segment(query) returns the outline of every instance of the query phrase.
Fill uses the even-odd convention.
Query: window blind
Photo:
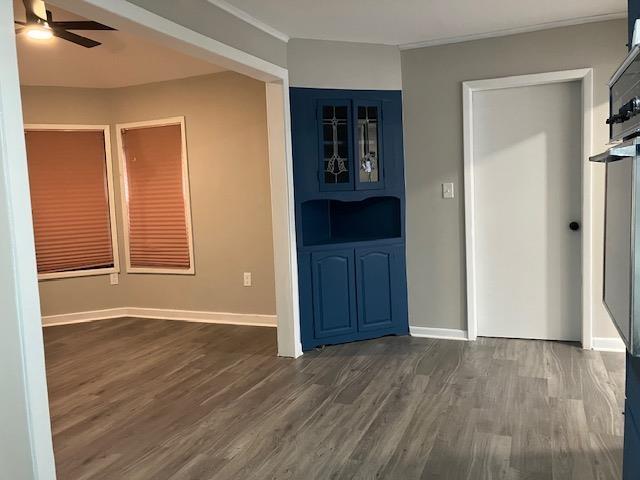
[[[190,269],[191,263],[183,178],[182,139],[181,124],[127,129],[121,131],[125,156],[125,191],[128,213],[129,261],[131,268]]]
[[[50,273],[113,267],[114,263],[110,219],[104,131],[36,131],[25,131],[38,273]]]

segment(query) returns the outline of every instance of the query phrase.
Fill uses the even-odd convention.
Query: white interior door
[[[579,341],[581,337],[581,230],[574,231],[569,228],[570,221],[581,223],[581,86],[578,81],[473,92],[473,166],[474,170],[476,305],[479,336]]]

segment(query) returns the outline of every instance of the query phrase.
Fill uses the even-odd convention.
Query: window
[[[25,125],[25,134],[37,263],[39,279],[46,279],[115,273],[119,271],[109,131],[109,126]]]
[[[120,157],[125,228],[127,271],[133,273],[157,273],[194,274],[193,251],[184,117],[168,119],[148,122],[121,124],[117,126]]]

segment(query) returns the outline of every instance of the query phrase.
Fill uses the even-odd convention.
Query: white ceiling
[[[73,31],[75,33],[100,41],[102,45],[89,49],[55,38],[49,41],[34,41],[23,35],[16,35],[21,84],[26,85],[37,85],[96,88],[113,88],[175,79],[219,72],[224,68],[190,57],[123,32],[115,31]],[[74,20],[83,18],[60,9],[50,6],[54,20]],[[24,20],[24,8],[21,0],[14,0],[14,12],[17,20]]]
[[[222,6],[229,4],[261,22],[293,38],[304,38],[401,45],[428,43],[434,44],[545,28],[602,19],[622,17],[626,14],[627,0],[268,0],[208,0],[212,3]]]

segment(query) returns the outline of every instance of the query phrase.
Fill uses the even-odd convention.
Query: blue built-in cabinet
[[[401,91],[377,91],[291,88],[291,103],[297,242],[302,342],[304,351],[318,346],[373,338],[386,335],[403,335],[408,333],[405,244],[405,205]]]
[[[626,371],[626,391],[625,414],[624,444],[623,463],[623,476],[624,480],[635,480],[640,479],[640,357],[635,357],[627,352]]]
[[[626,369],[626,392],[623,459],[623,480],[636,480],[640,479],[640,357],[635,357],[627,352]],[[628,0],[628,47],[631,48],[633,30],[635,22],[640,16],[640,0]]]

